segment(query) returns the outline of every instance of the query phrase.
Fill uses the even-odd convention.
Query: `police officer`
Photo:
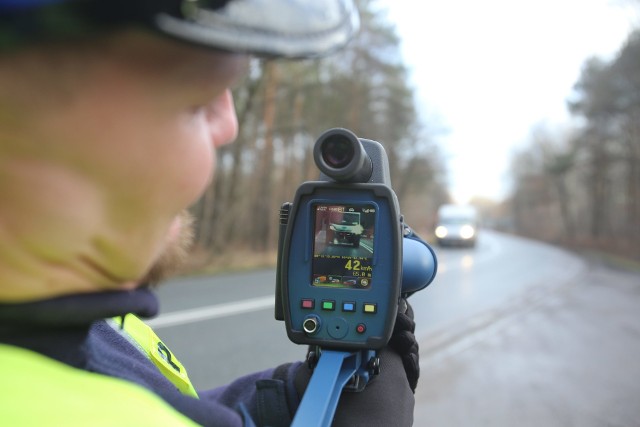
[[[0,0],[0,424],[10,426],[54,425],[75,426],[189,426],[289,425],[311,374],[307,364],[296,362],[246,376],[215,390],[195,391],[178,359],[140,319],[156,315],[158,307],[150,285],[161,280],[183,261],[192,235],[186,208],[200,196],[212,178],[215,148],[232,141],[238,133],[230,87],[246,71],[248,54],[292,58],[324,54],[345,45],[357,29],[357,14],[349,0],[76,0]],[[340,400],[335,425],[411,425],[418,370],[417,350],[410,309],[399,316],[390,346],[382,352],[382,372],[363,392],[346,395]]]

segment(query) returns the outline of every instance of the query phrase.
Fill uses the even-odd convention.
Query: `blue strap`
[[[10,9],[14,8],[17,9],[38,6],[42,6],[47,4],[56,3],[64,0],[0,0],[0,9]]]
[[[287,403],[285,385],[284,381],[276,379],[267,379],[265,380],[260,380],[256,382],[256,397],[257,403],[258,419],[260,426],[277,427],[289,427],[291,423],[291,415]]]
[[[243,417],[244,421],[244,427],[256,427],[255,423],[254,423],[248,410],[244,404],[245,403],[241,403],[237,405],[237,409]]]

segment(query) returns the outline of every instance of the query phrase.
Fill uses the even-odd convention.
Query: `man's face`
[[[68,262],[75,275],[92,280],[102,287],[115,288],[126,282],[131,288],[158,259],[175,259],[173,246],[180,242],[187,242],[188,221],[181,213],[200,196],[212,178],[215,160],[215,147],[231,142],[237,134],[237,121],[229,88],[245,71],[247,58],[209,51],[138,31],[130,31],[113,36],[98,46],[85,64],[65,65],[67,80],[57,93],[45,94],[47,107],[39,109],[35,119],[29,121],[29,139],[18,147],[24,162],[14,162],[16,194],[30,186],[31,195],[23,209],[42,213],[37,218],[21,219],[17,216],[12,219],[26,231],[39,234],[29,239],[58,249],[56,255],[64,263]],[[155,266],[153,277],[161,276],[162,267]],[[64,194],[64,201],[52,199],[51,194]],[[42,223],[33,228],[34,220]]]

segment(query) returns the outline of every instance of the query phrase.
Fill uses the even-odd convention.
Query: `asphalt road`
[[[640,309],[640,277],[598,269],[573,254],[542,243],[483,230],[475,249],[437,249],[440,270],[433,284],[411,297],[418,326],[416,333],[420,341],[422,374],[417,399],[415,425],[559,425],[640,425],[640,410],[618,408],[640,408]],[[208,388],[223,384],[245,373],[270,367],[304,357],[304,349],[289,342],[282,323],[273,319],[274,271],[265,270],[239,275],[180,279],[168,284],[160,290],[163,315],[151,322],[158,333],[186,365],[196,388]],[[594,418],[593,402],[612,413],[624,413],[618,419],[612,415]],[[635,289],[636,301],[624,294],[630,289]],[[611,289],[625,289],[624,293],[611,295]],[[615,378],[619,379],[598,383],[595,379]],[[600,309],[589,306],[587,302],[600,304]],[[582,381],[572,381],[583,372]],[[621,329],[624,336],[614,337]],[[615,322],[615,315],[625,318]]]
[[[531,289],[508,303],[466,321],[466,326],[448,330],[444,329],[424,340],[421,350],[421,381],[416,394],[415,426],[505,426],[585,427],[608,426],[640,427],[640,273],[613,269],[590,262],[578,275],[541,290]]]

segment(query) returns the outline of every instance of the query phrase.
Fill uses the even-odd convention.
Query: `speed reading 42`
[[[372,270],[371,266],[365,265],[362,264],[360,260],[354,259],[349,259],[346,263],[344,267],[346,269],[352,271],[364,271],[371,272]]]

